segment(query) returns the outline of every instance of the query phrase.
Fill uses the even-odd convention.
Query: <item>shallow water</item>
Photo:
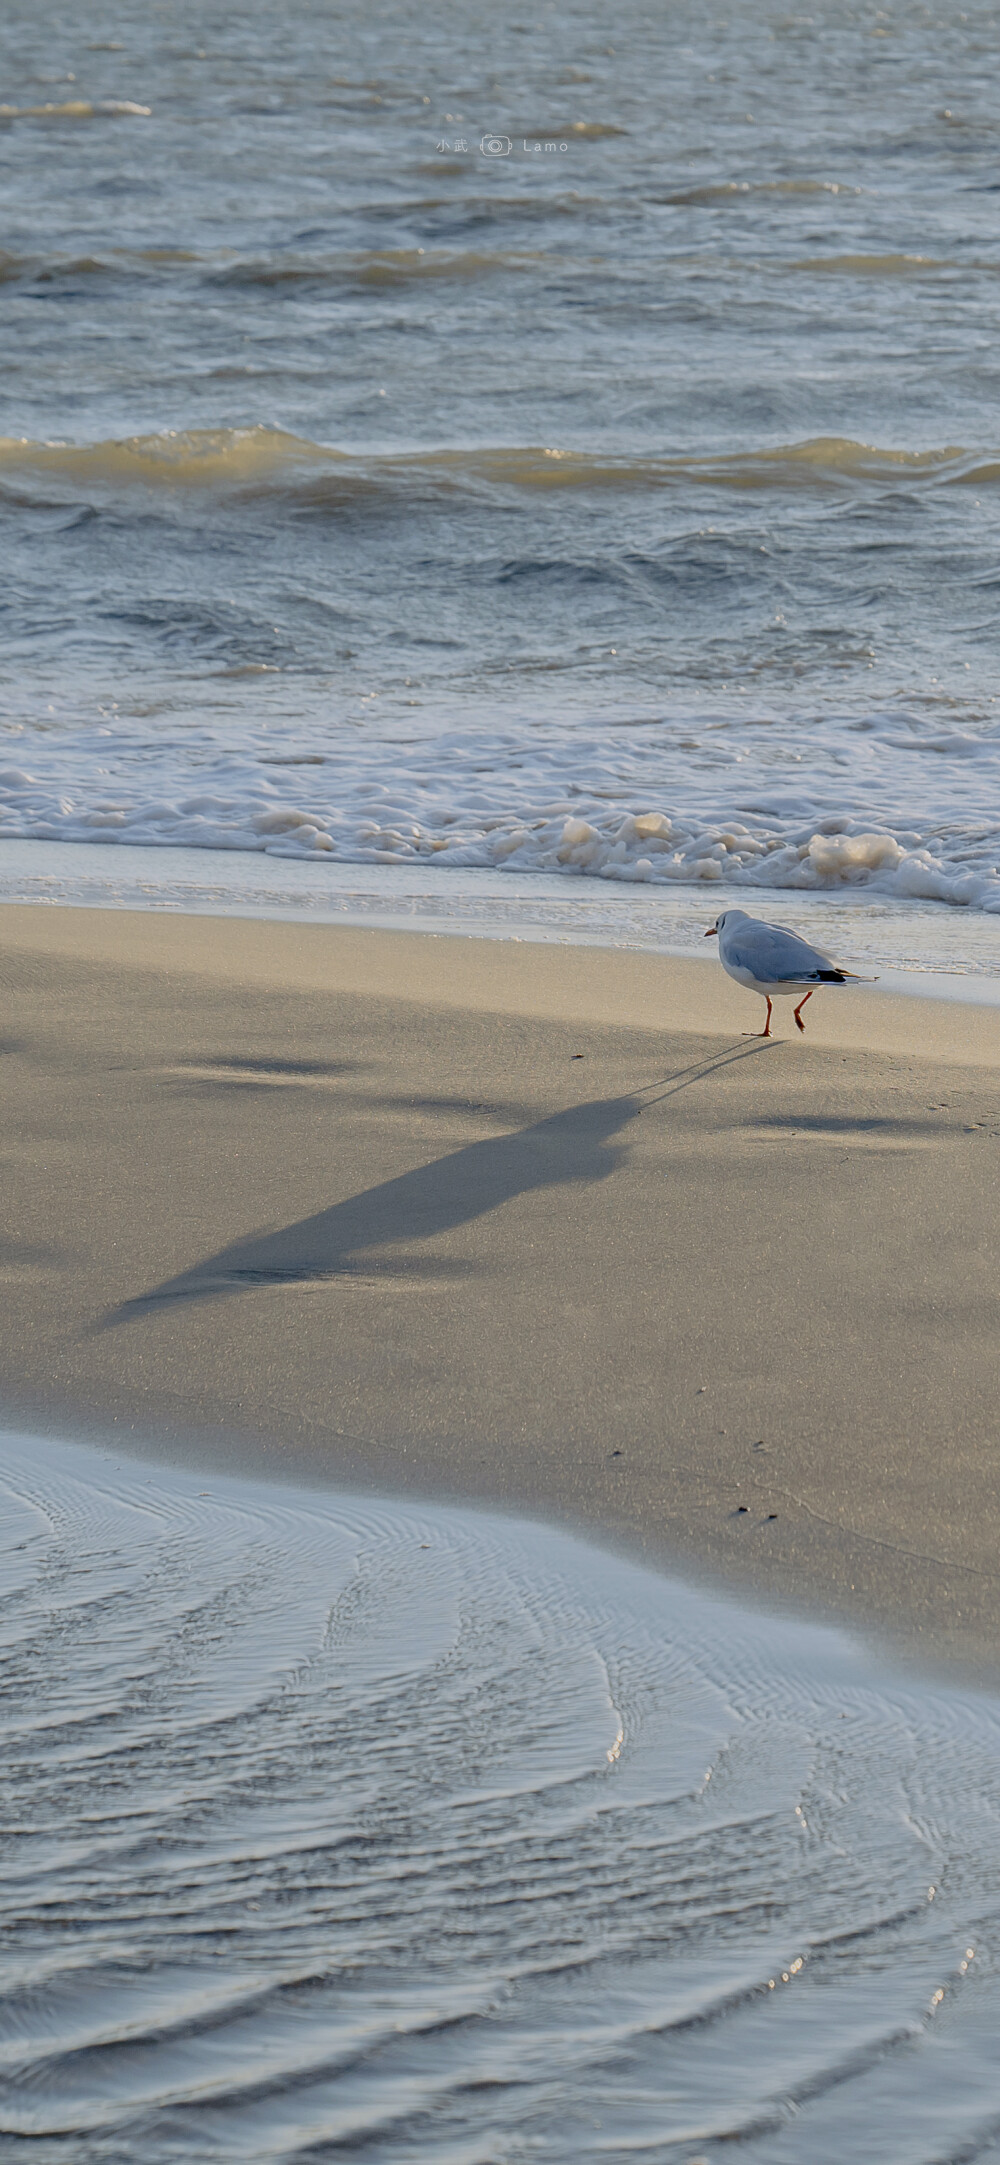
[[[7,2157],[49,2165],[352,2157],[439,2165],[721,2158],[840,2165],[846,2157],[913,2165],[1000,2157],[997,1934],[1000,1917],[1000,1705],[892,1676],[844,1635],[752,1615],[535,1524],[156,1467],[114,1454],[8,1435],[3,1444],[0,1604],[4,1667],[0,2121]]]
[[[373,15],[295,2],[76,10],[15,0],[2,20],[0,522],[8,564],[0,835],[260,851],[325,860],[521,870],[628,881],[864,892],[1000,908],[996,604],[1000,537],[997,344],[996,10],[830,4],[807,13],[767,0],[602,11],[587,0],[532,16],[396,0]]]
[[[542,874],[489,871],[442,879],[424,865],[381,867],[331,863],[318,882],[312,864],[252,854],[177,847],[156,853],[127,844],[108,852],[83,852],[71,844],[15,841],[0,844],[0,903],[42,904],[303,921],[565,945],[578,944],[707,957],[704,938],[715,913],[700,887],[591,883],[569,889]],[[909,903],[843,888],[828,893],[767,898],[768,917],[819,943],[888,990],[990,1004],[1000,1001],[996,929],[988,913],[965,913],[957,950],[951,914],[930,903]]]

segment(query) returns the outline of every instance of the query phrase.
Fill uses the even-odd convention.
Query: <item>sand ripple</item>
[[[5,1662],[0,2125],[11,2160],[277,2160],[349,2153],[377,2160],[686,2158],[737,2138],[749,2159],[980,2157],[1000,2122],[993,1945],[1000,1880],[999,1712],[990,1702],[888,1682],[843,1638],[750,1617],[547,1530],[474,1515],[165,1471],[94,1452],[6,1439],[0,1620]]]

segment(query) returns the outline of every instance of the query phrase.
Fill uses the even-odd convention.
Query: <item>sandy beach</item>
[[[398,1495],[417,1493],[551,1518],[753,1599],[855,1624],[932,1667],[950,1663],[994,1679],[1000,1666],[995,1310],[1000,1010],[863,991],[812,1001],[803,1042],[780,1007],[776,1042],[752,1040],[763,1008],[705,963],[606,950],[149,913],[12,907],[2,910],[4,1025],[3,1413],[23,1426],[68,1437],[108,1434],[157,1451]]]

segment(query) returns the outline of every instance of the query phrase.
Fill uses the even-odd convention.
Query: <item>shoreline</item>
[[[3,1039],[10,1211],[4,1250],[3,1392],[5,1425],[246,1471],[551,1520],[605,1545],[755,1604],[849,1626],[931,1672],[960,1669],[982,1686],[1000,1675],[993,1285],[997,1244],[990,1199],[1000,1153],[1000,1016],[991,1009],[869,991],[827,997],[805,1042],[745,1040],[760,1008],[708,960],[323,926],[13,904],[0,909],[8,998]]]
[[[255,921],[349,925],[562,945],[580,945],[701,958],[704,928],[721,907],[738,902],[796,930],[892,991],[990,1005],[1000,1003],[996,923],[991,912],[891,897],[867,885],[842,884],[823,891],[691,882],[622,883],[593,876],[445,866],[435,859],[391,866],[197,847],[9,840],[0,841],[0,905],[39,905],[240,917]]]

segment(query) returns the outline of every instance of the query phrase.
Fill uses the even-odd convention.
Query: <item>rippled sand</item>
[[[5,2157],[47,2165],[354,2156],[375,2160],[671,2160],[730,2153],[759,2161],[992,2157],[1000,2103],[995,2037],[1000,2008],[992,1949],[1000,1891],[1000,1711],[994,1702],[893,1682],[847,1638],[743,1612],[532,1523],[170,1470],[91,1449],[8,1435],[3,1442],[0,1614],[4,1639],[2,2104]]]

